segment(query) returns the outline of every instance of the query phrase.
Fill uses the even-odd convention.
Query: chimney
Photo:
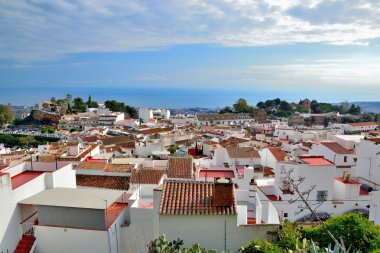
[[[344,182],[348,183],[351,182],[351,173],[347,172],[345,172],[344,175]]]
[[[215,187],[214,194],[214,202],[215,206],[230,206],[234,204],[234,184],[232,183],[215,183],[214,186]]]

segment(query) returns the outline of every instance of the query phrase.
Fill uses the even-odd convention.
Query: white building
[[[145,123],[149,121],[151,119],[164,119],[168,120],[170,117],[170,111],[166,109],[153,109],[143,108],[139,108],[139,118]]]
[[[357,162],[355,175],[359,180],[361,182],[368,185],[374,189],[380,190],[380,138],[374,138],[372,139],[362,139],[356,150]]]
[[[0,198],[2,202],[0,210],[0,251],[5,252],[14,252],[17,246],[24,235],[31,235],[33,225],[36,218],[36,210],[32,207],[27,206],[22,207],[17,203],[33,195],[48,189],[59,187],[63,187],[72,188],[76,187],[75,180],[75,172],[70,164],[62,162],[53,163],[35,162],[26,162],[12,167],[3,169],[0,173]]]
[[[191,247],[194,242],[199,243],[203,247],[220,251],[225,250],[230,250],[237,253],[241,246],[255,239],[265,239],[268,231],[273,231],[278,229],[278,217],[275,219],[277,213],[274,209],[270,216],[274,216],[273,222],[267,219],[262,219],[262,206],[256,194],[252,195],[253,199],[252,205],[238,201],[235,191],[235,186],[231,183],[216,183],[185,180],[180,181],[176,180],[166,180],[162,189],[155,190],[154,204],[155,210],[159,215],[158,224],[160,234],[165,233],[169,241],[179,238],[184,240],[184,247]],[[251,210],[256,216],[251,218],[246,217]],[[248,200],[248,192],[245,200]],[[191,194],[189,198],[188,191]],[[264,220],[266,224],[262,223]]]
[[[347,172],[351,172],[354,165],[355,167],[354,153],[345,148],[336,142],[322,142],[317,144],[313,144],[309,152],[310,155],[315,156],[322,155],[327,159],[335,164],[337,169],[336,172],[337,172],[336,177],[342,177]]]
[[[119,252],[122,248],[121,225],[126,224],[128,200],[131,195],[119,191],[94,189],[80,189],[57,188],[45,190],[19,202],[21,209],[27,211],[27,209],[32,208],[37,212],[38,220],[33,225],[33,229],[36,240],[35,252],[46,253],[71,252],[97,252],[101,253],[106,252]]]
[[[274,185],[259,187],[259,197],[263,199],[265,195],[270,200],[277,209],[282,219],[288,219],[292,221],[305,221],[312,220],[310,211],[306,208],[299,207],[305,204],[298,198],[298,194],[282,173],[291,171],[291,177],[296,183],[300,178],[304,181],[299,186],[300,193],[311,190],[308,198],[308,203],[312,206],[319,206],[316,210],[324,219],[335,215],[339,215],[356,210],[362,210],[363,213],[368,213],[371,194],[367,191],[361,188],[361,183],[356,180],[351,179],[351,175],[347,174],[343,177],[336,177],[336,167],[333,163],[321,156],[305,156],[278,163],[276,168]],[[297,200],[290,204],[289,200]]]
[[[216,124],[217,125],[243,125],[246,123],[252,123],[255,121],[253,116],[249,114],[245,113],[228,113],[224,114],[212,114],[196,115],[195,118],[195,124],[198,126],[208,126]]]
[[[260,156],[258,152],[255,148],[251,147],[228,147],[218,146],[214,151],[213,161],[215,165],[223,165],[231,167],[239,166],[243,166],[260,167]]]
[[[356,123],[350,123],[343,125],[344,130],[346,134],[356,134],[364,132],[368,132],[376,130],[379,126],[379,124],[375,122],[360,122]]]

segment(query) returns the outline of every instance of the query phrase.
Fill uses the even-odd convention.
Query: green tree
[[[108,100],[104,102],[106,103],[105,104],[106,108],[107,108],[114,112],[124,112],[126,111],[126,107],[124,103],[123,102],[119,102],[115,100]]]
[[[82,98],[78,97],[76,98],[75,98],[73,102],[75,104],[72,107],[73,110],[77,112],[85,112],[87,107],[85,103],[84,103]]]
[[[167,148],[167,149],[170,153],[172,155],[178,150],[178,146],[176,145],[172,145]]]
[[[98,108],[99,106],[97,102],[92,100],[92,98],[90,94],[88,100],[86,103],[87,107],[90,108]]]
[[[35,146],[34,145],[36,141],[33,136],[24,136],[26,137],[22,137],[18,139],[18,144],[20,147],[27,148],[31,146]]]
[[[14,117],[14,113],[12,109],[10,104],[6,105],[0,105],[0,127],[1,127],[5,124],[9,124],[13,121]]]
[[[125,111],[129,116],[130,118],[137,119],[138,117],[138,112],[136,108],[132,106],[126,105],[125,107]]]
[[[72,103],[72,95],[71,94],[67,94],[66,97],[67,102],[70,104]]]
[[[248,113],[250,108],[246,100],[247,99],[241,98],[234,104],[233,105],[234,109],[236,113]]]
[[[233,111],[231,107],[230,106],[226,106],[218,112],[220,113],[218,114],[230,113],[234,112]]]
[[[350,108],[347,112],[347,113],[354,115],[359,115],[361,112],[361,108],[359,106],[355,106],[353,103]]]

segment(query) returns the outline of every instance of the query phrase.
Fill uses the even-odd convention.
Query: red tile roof
[[[156,169],[138,169],[140,170],[134,169],[132,172],[131,179],[131,183],[134,184],[159,184],[164,174],[164,171]]]
[[[81,137],[82,141],[88,143],[97,142],[98,139],[100,139],[96,136],[85,136]]]
[[[102,171],[106,168],[107,164],[108,163],[102,162],[90,162],[84,161],[82,162],[81,162],[77,165],[76,170],[102,170]]]
[[[322,145],[326,147],[332,151],[337,154],[351,154],[353,153],[336,142],[321,142],[321,146]]]
[[[81,175],[77,174],[76,177],[77,186],[87,187],[100,188],[119,190],[128,190],[129,188],[129,177],[125,176],[114,176],[92,175]]]
[[[269,149],[269,150],[278,162],[279,161],[284,161],[284,159],[287,155],[285,151],[284,151],[279,147],[271,147],[267,149]]]
[[[230,184],[224,187],[215,187],[215,183],[185,180],[169,180],[164,183],[159,212],[162,215],[236,215],[236,206],[234,185]]]
[[[375,126],[379,125],[375,122],[358,122],[356,123],[349,123],[348,125],[352,126],[353,127],[368,126]]]
[[[149,134],[153,134],[163,132],[167,132],[173,130],[173,127],[166,127],[164,128],[155,128],[140,130],[139,132],[146,135]]]
[[[133,164],[109,164],[104,171],[107,172],[124,173],[131,173],[135,165]]]
[[[226,148],[230,158],[260,158],[258,151],[251,147],[228,147]]]
[[[322,156],[316,156],[312,157],[299,157],[302,161],[312,166],[333,166],[334,164],[329,161]]]
[[[199,173],[199,177],[201,178],[205,178],[207,175],[207,178],[235,178],[234,172],[231,170],[200,170]]]
[[[169,157],[168,162],[168,170],[167,174],[168,178],[180,178],[191,179],[193,174],[193,161],[192,157]]]

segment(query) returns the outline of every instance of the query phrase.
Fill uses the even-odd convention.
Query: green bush
[[[333,217],[325,222],[326,226],[336,238],[342,238],[346,246],[362,252],[370,252],[379,248],[380,248],[380,228],[372,223],[366,218],[359,214],[350,213],[342,216]],[[334,244],[329,235],[325,232],[321,226],[316,226],[318,227],[310,228],[304,227],[301,232],[303,237],[310,239],[316,242],[322,247],[326,247],[330,244]]]
[[[243,247],[240,250],[240,252],[245,253],[280,253],[282,252],[281,248],[265,240],[265,241],[258,240],[254,240],[253,242],[248,243]]]

